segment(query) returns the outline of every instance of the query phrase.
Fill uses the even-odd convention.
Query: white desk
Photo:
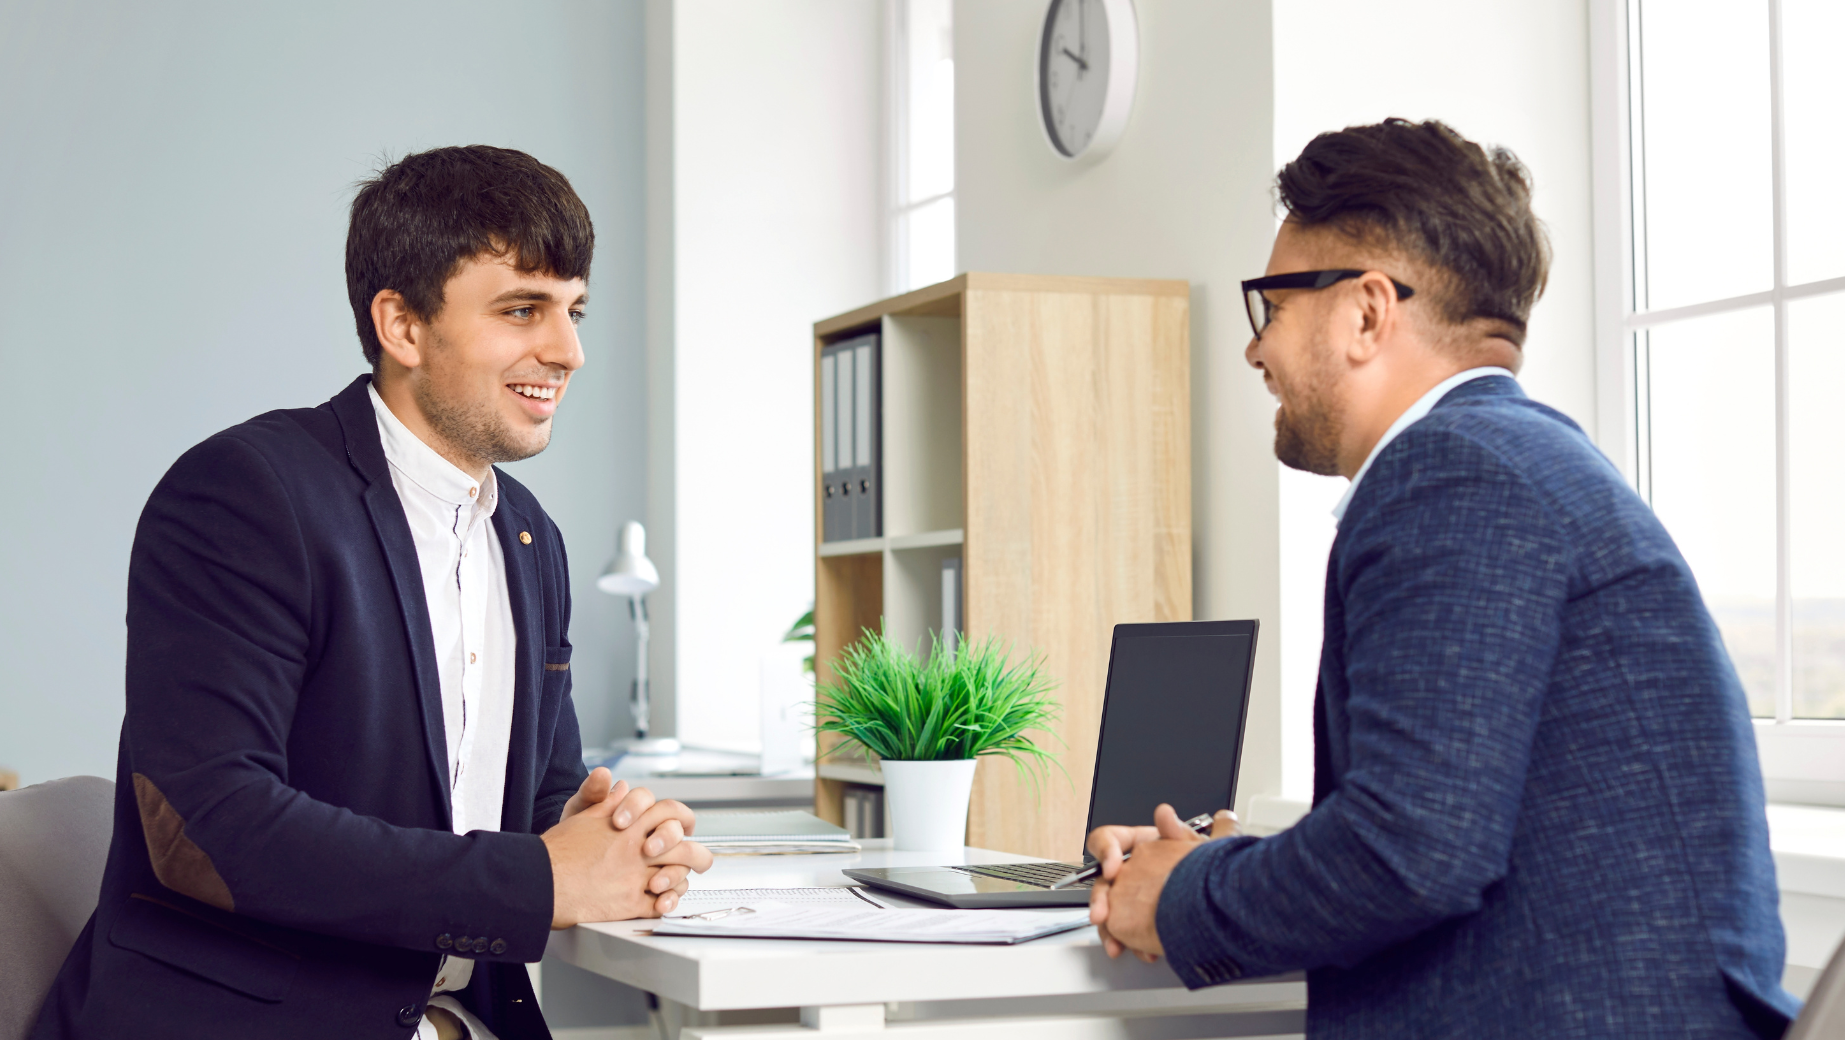
[[[1299,975],[1252,980],[1190,994],[1164,964],[1146,965],[1129,956],[1110,961],[1092,928],[1011,946],[652,937],[648,920],[578,926],[552,935],[549,952],[579,967],[658,995],[670,1035],[677,1038],[792,1040],[823,1030],[841,1039],[859,1034],[920,1040],[972,1037],[1173,1040],[1190,1038],[1297,1034],[1304,1028],[1305,986]],[[890,851],[887,840],[874,840],[858,855],[721,857],[710,871],[693,879],[696,888],[841,886],[852,883],[838,872],[846,867],[940,864],[952,856]],[[1022,862],[1030,858],[968,848],[961,860],[968,863]],[[789,1009],[781,1012],[742,1013],[747,1009]]]

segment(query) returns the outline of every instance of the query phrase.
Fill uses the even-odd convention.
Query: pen
[[[1052,890],[1061,890],[1084,881],[1091,880],[1100,875],[1101,865],[1099,861],[1062,877],[1048,886]],[[1213,826],[1213,813],[1204,813],[1184,821],[1184,825],[1196,833],[1208,834]],[[1123,861],[1132,857],[1131,851],[1123,855]]]

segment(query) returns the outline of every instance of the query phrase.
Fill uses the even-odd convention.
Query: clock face
[[[1039,62],[1040,103],[1044,122],[1054,147],[1067,158],[1079,155],[1090,146],[1100,128],[1109,86],[1111,52],[1108,19],[1103,0],[1052,0],[1047,14]]]
[[[1138,64],[1138,29],[1132,0],[1049,0],[1038,58],[1038,100],[1043,128],[1053,149],[1064,158],[1092,157],[1106,152],[1123,133],[1132,103]]]

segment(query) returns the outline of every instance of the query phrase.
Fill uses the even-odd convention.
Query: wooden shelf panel
[[[881,554],[886,547],[887,541],[884,537],[822,542],[818,548],[818,555],[823,558],[850,556],[868,554]]]
[[[956,546],[964,543],[964,531],[961,527],[885,538],[870,538],[821,543],[817,554],[822,557],[833,557],[880,553],[887,549],[897,551],[945,546]]]
[[[884,782],[881,769],[876,761],[860,763],[832,762],[818,764],[815,771],[820,778],[828,780],[874,786],[882,786]]]
[[[820,321],[815,326],[816,337],[826,338],[874,324],[884,315],[938,316],[961,317],[964,293],[971,290],[1012,291],[1043,293],[1077,293],[1089,295],[1189,296],[1189,282],[1181,280],[1135,279],[1007,274],[970,271],[951,279]]]
[[[896,550],[916,549],[943,546],[958,546],[964,543],[964,531],[961,527],[915,534],[889,537],[889,549]]]

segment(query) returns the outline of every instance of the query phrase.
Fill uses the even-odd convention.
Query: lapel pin
[[[518,536],[521,543],[527,545],[531,544],[532,538],[529,532],[521,531]]]

